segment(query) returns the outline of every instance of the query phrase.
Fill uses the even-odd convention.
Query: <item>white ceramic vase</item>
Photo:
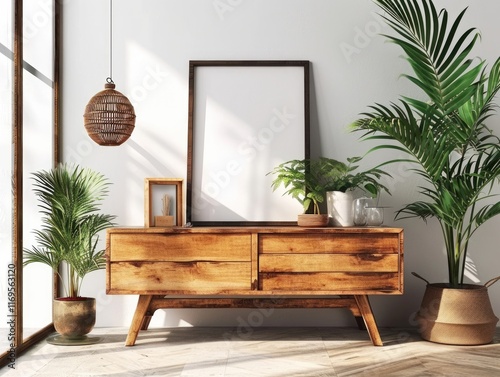
[[[353,191],[348,191],[345,193],[338,191],[330,191],[326,193],[328,214],[330,219],[330,225],[334,226],[345,227],[354,225],[353,220],[353,211],[352,204],[353,206],[354,195]]]

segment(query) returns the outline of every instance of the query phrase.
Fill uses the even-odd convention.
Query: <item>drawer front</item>
[[[397,293],[401,290],[400,277],[399,273],[364,273],[360,272],[354,273],[320,272],[313,272],[309,273],[259,273],[259,289],[266,291],[303,291],[316,292],[320,293],[321,291],[349,293],[349,291],[364,292],[363,294],[386,293]]]
[[[115,233],[110,235],[108,253],[110,262],[125,261],[177,261],[181,262],[198,261],[251,261],[251,236],[247,234],[232,234],[223,236],[211,234],[148,234],[140,233],[135,235]]]
[[[154,294],[159,292],[185,294],[220,293],[235,290],[251,290],[251,264],[247,262],[116,262],[110,264],[110,268],[108,293],[147,294]]]
[[[259,256],[259,272],[297,273],[304,272],[357,272],[361,271],[366,272],[399,272],[399,254],[265,254]]]
[[[292,234],[261,234],[259,237],[259,251],[261,254],[272,253],[373,253],[398,253],[400,250],[400,242],[399,235],[395,233],[375,233],[321,234]]]

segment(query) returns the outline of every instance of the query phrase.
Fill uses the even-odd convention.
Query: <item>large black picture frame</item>
[[[271,184],[273,177],[267,174],[278,164],[293,159],[310,158],[309,61],[249,60],[191,60],[189,65],[188,142],[188,160],[186,186],[186,221],[194,226],[251,226],[296,225],[296,215],[302,211],[300,204],[291,198],[272,191]]]

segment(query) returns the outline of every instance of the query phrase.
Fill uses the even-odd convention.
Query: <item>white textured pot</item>
[[[354,225],[353,220],[353,214],[352,205],[354,198],[354,194],[352,191],[348,191],[345,193],[338,191],[330,191],[326,193],[328,213],[330,220],[330,225],[343,227],[352,226]]]

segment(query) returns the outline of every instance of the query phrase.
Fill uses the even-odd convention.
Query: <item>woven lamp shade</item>
[[[84,124],[88,134],[91,139],[98,144],[104,146],[116,146],[120,145],[128,139],[134,130],[136,117],[133,106],[130,102],[127,97],[115,89],[115,83],[105,83],[105,89],[91,98],[85,109],[84,118]]]

